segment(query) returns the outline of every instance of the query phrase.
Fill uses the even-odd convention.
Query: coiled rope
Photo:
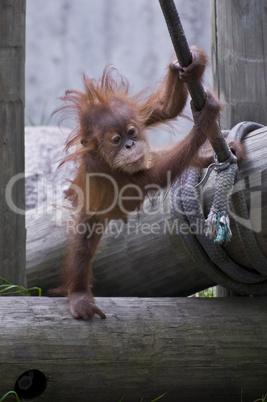
[[[206,220],[200,200],[201,196],[201,187],[197,186],[200,179],[200,169],[194,168],[185,172],[173,185],[171,189],[171,204],[172,216],[178,223],[178,228],[184,229],[179,232],[179,237],[192,259],[205,274],[211,278],[214,282],[234,292],[246,295],[257,295],[267,293],[267,260],[258,245],[253,232],[251,228],[246,227],[238,222],[235,222],[246,257],[251,264],[254,270],[246,268],[236,263],[231,259],[220,245],[212,241],[205,236]],[[232,201],[234,212],[245,219],[249,221],[249,217],[244,194],[242,190],[237,189],[232,196]],[[239,141],[241,141],[247,133],[259,128],[263,126],[258,124],[249,122],[238,123],[230,132],[229,136]],[[184,230],[186,226],[189,230]]]
[[[267,260],[258,246],[252,229],[236,222],[237,229],[245,254],[255,271],[246,268],[237,264],[229,258],[221,246],[230,240],[231,232],[228,213],[231,194],[235,213],[248,221],[249,217],[243,191],[239,190],[232,194],[234,185],[238,181],[239,177],[237,162],[217,124],[214,140],[211,144],[215,152],[218,163],[213,164],[216,170],[216,186],[214,200],[209,215],[205,218],[199,199],[200,191],[200,171],[196,169],[189,169],[172,187],[172,217],[178,221],[178,227],[188,225],[188,233],[184,235],[184,231],[180,231],[180,238],[192,258],[203,271],[217,283],[237,293],[244,294],[262,294],[267,292]],[[192,58],[182,25],[173,0],[159,0],[160,4],[179,63],[182,67],[187,67],[191,62]],[[200,82],[188,83],[188,88],[194,104],[198,111],[202,110],[206,99],[204,88]],[[261,127],[258,123],[245,122],[237,124],[228,134],[238,141],[242,140],[247,133]],[[194,234],[194,228],[198,229]]]

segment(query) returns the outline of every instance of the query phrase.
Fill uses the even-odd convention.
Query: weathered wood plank
[[[125,393],[125,402],[138,402],[143,397],[146,402],[167,392],[164,402],[176,401],[237,402],[235,401],[251,402],[266,392],[267,360],[267,324],[266,320],[267,298],[204,299],[164,298],[151,299],[125,298],[98,298],[97,303],[107,315],[107,320],[95,318],[90,321],[74,320],[69,313],[67,298],[21,298],[1,297],[0,302],[1,325],[0,330],[0,395],[12,389],[18,377],[27,370],[40,370],[47,377],[47,386],[42,398],[33,400],[65,402],[72,401],[116,402]]]
[[[227,129],[232,126],[241,121],[255,121],[264,125],[267,125],[267,82],[266,78],[267,64],[266,51],[267,23],[266,25],[267,13],[266,2],[263,0],[254,0],[250,1],[238,0],[233,1],[223,0],[214,0],[211,4],[211,28],[212,47],[211,52],[213,72],[213,85],[220,99],[225,105],[221,115],[221,127]],[[220,292],[227,295],[228,291],[220,289]]]
[[[266,49],[267,45],[267,9],[265,0],[252,0],[248,1],[240,0],[231,1],[227,0],[214,0],[212,7],[212,53],[213,79],[213,85],[217,92],[221,101],[227,105],[222,112],[221,124],[223,128],[227,129],[239,122],[245,120],[255,121],[262,124],[267,125],[267,81],[266,77],[267,65]]]
[[[23,214],[16,213],[8,201],[12,201],[16,207],[23,211],[25,210],[24,179],[17,181],[13,187],[12,192],[6,199],[6,191],[9,181],[16,175],[24,172],[24,100],[25,96],[24,83],[25,43],[25,0],[7,0],[0,2],[0,173],[0,275],[13,282],[24,285],[26,280],[25,269],[25,219]]]
[[[99,251],[93,264],[96,281],[94,289],[96,294],[100,296],[179,296],[191,294],[213,285],[212,281],[204,275],[185,250],[176,233],[170,211],[169,196],[151,206],[148,201],[145,205],[145,212],[141,212],[139,216],[133,216],[127,226],[122,222],[117,223],[121,232],[116,232],[115,227],[105,234]],[[57,227],[56,219],[61,222],[60,215],[43,215],[29,226],[27,230],[27,273],[29,286],[39,286],[46,290],[57,285],[59,268],[62,263],[66,244],[66,235],[63,228]],[[241,174],[244,184],[248,184],[246,191],[248,202],[252,207],[250,214],[258,242],[265,253],[266,248],[267,230],[267,138],[267,129],[266,127],[248,135],[244,142],[247,152],[247,161],[242,164]],[[243,252],[235,227],[234,221],[231,222],[233,237],[226,250],[233,260],[249,267]],[[204,206],[207,214],[212,203],[214,192],[214,175],[212,175],[204,190]],[[251,201],[254,196],[262,203],[259,210],[259,204]],[[161,209],[159,206],[162,200]]]

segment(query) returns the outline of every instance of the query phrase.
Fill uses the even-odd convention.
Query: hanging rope
[[[228,215],[229,199],[234,183],[237,170],[237,162],[236,158],[232,153],[217,124],[216,127],[216,132],[211,141],[211,144],[215,152],[218,163],[216,167],[218,174],[218,179],[216,182],[216,189],[214,201],[210,214],[207,219],[206,226],[206,233],[208,237],[221,244],[226,243],[230,240],[231,234]],[[160,4],[179,63],[182,67],[186,67],[191,63],[192,57],[184,32],[180,19],[173,0],[159,0]],[[195,106],[198,111],[202,110],[206,99],[206,94],[201,82],[193,82],[187,84],[190,95]]]
[[[160,5],[166,22],[173,45],[179,64],[183,67],[187,67],[192,61],[192,57],[179,16],[174,3],[172,0],[159,0]],[[197,111],[201,111],[204,106],[206,98],[206,94],[204,88],[200,82],[195,82],[191,83],[188,83],[188,89],[192,98],[192,99]]]
[[[173,45],[179,64],[183,67],[188,67],[192,60],[192,56],[190,50],[180,19],[173,0],[159,0],[159,1],[167,26]],[[219,163],[227,160],[232,154],[227,143],[224,138],[217,124],[216,141],[210,145],[212,145],[217,157]],[[190,95],[197,111],[201,111],[205,103],[206,98],[206,94],[202,84],[199,82],[192,82],[187,84]]]

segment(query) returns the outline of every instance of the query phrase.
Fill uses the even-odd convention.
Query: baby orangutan
[[[101,234],[92,231],[98,223],[106,226],[111,219],[123,219],[126,223],[128,213],[140,207],[151,188],[164,188],[168,181],[168,171],[172,181],[190,165],[198,163],[197,152],[203,143],[214,136],[216,120],[220,109],[219,104],[208,91],[203,111],[197,112],[192,104],[193,115],[195,123],[190,133],[183,141],[157,153],[150,149],[146,136],[146,128],[167,122],[180,114],[185,106],[188,94],[186,82],[201,80],[207,61],[206,53],[193,46],[192,50],[192,63],[186,68],[181,68],[176,61],[170,64],[165,78],[152,95],[144,99],[142,92],[134,96],[130,95],[127,81],[117,73],[114,79],[114,68],[105,68],[101,79],[97,81],[84,77],[84,92],[73,90],[69,91],[61,98],[65,103],[58,111],[74,112],[77,119],[77,125],[67,143],[67,148],[77,144],[77,150],[63,161],[75,160],[77,164],[77,173],[66,195],[76,210],[76,225],[83,225],[88,231],[73,235],[64,269],[62,285],[58,292],[69,297],[71,314],[76,318],[88,319],[96,314],[105,319],[105,315],[96,305],[91,290],[93,278],[92,271],[92,262]]]

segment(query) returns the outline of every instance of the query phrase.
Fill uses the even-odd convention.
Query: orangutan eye
[[[115,136],[111,137],[111,141],[115,144],[118,144],[120,142],[121,138],[119,135],[113,135]]]
[[[130,137],[131,136],[135,134],[136,132],[135,128],[134,127],[130,127],[127,133]]]

